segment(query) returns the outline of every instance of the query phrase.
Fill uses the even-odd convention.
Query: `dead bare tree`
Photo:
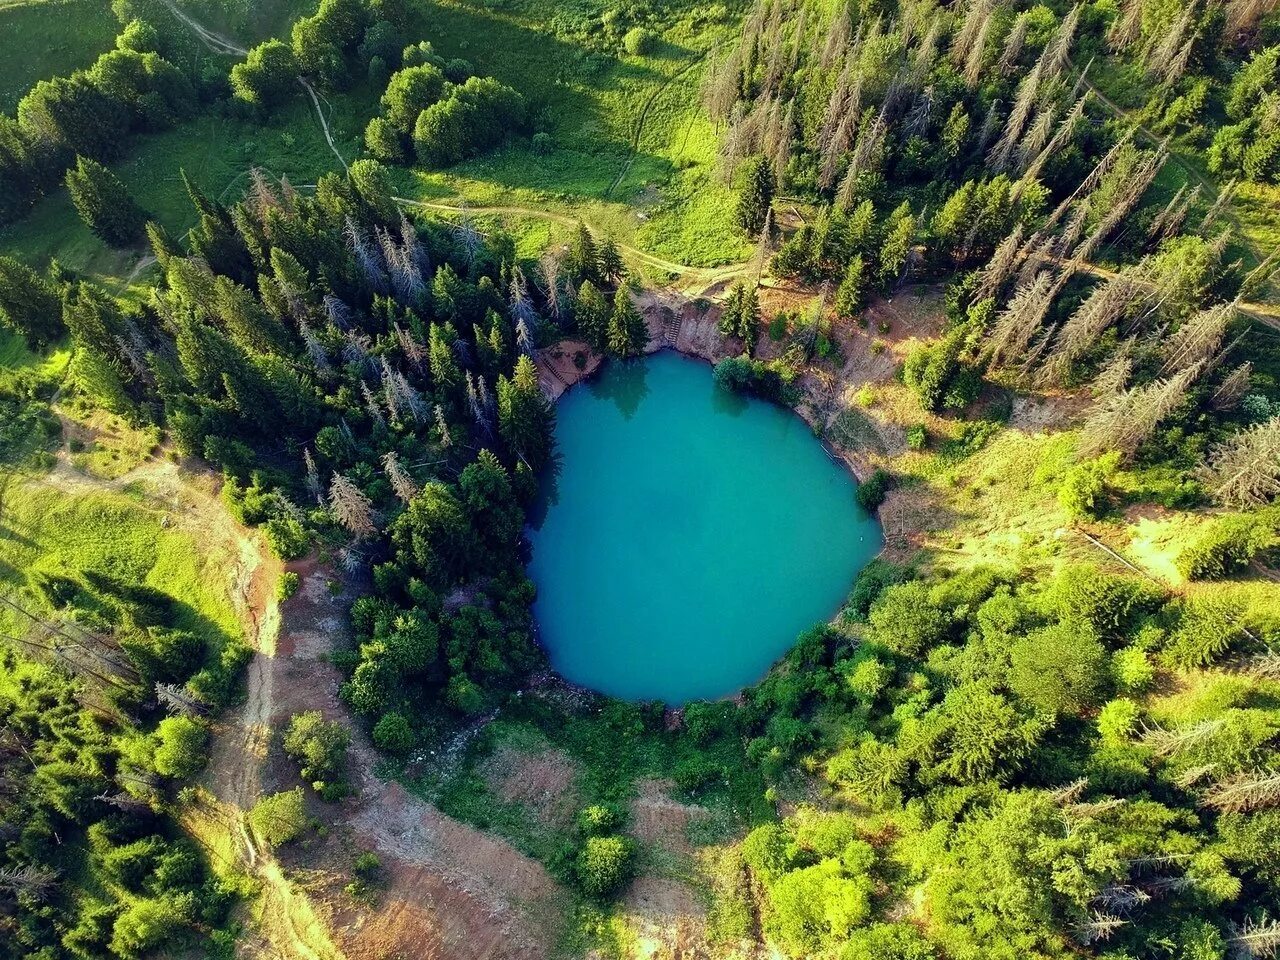
[[[165,707],[169,713],[191,716],[201,716],[208,713],[208,706],[198,697],[185,688],[172,684],[157,682],[155,686],[155,694],[158,702]]]
[[[411,503],[418,495],[419,489],[400,462],[398,457],[394,451],[389,451],[383,458],[384,468],[393,491],[398,498],[406,504]]]
[[[358,539],[372,535],[377,532],[376,516],[372,502],[356,484],[342,475],[335,472],[330,485],[329,498],[330,507],[339,523]]]
[[[1123,317],[1141,293],[1141,285],[1126,273],[1122,273],[1099,284],[1059,330],[1040,375],[1041,385],[1064,384],[1072,366],[1081,360],[1093,347],[1101,335]]]
[[[1209,361],[1220,347],[1228,325],[1235,314],[1235,303],[1225,303],[1200,311],[1181,325],[1165,343],[1163,350],[1164,362],[1159,374],[1167,375],[1181,369]]]
[[[1003,367],[1019,359],[1041,325],[1053,300],[1054,278],[1047,270],[1037,273],[1032,282],[1018,286],[1009,302],[997,317],[983,353],[994,367]]]
[[[1110,450],[1118,451],[1126,459],[1130,458],[1155,429],[1184,399],[1186,391],[1199,372],[1199,368],[1188,368],[1166,380],[1159,380],[1147,385],[1133,388],[1100,400],[1094,406],[1083,425],[1078,451],[1081,458],[1090,459]]]
[[[1228,411],[1234,409],[1248,392],[1250,385],[1250,380],[1253,363],[1246,361],[1232,370],[1217,388],[1211,398],[1210,404],[1213,409],[1220,411]]]
[[[1216,784],[1206,793],[1202,801],[1204,805],[1226,812],[1243,812],[1272,807],[1280,803],[1280,773],[1270,770],[1263,770],[1238,774]]]
[[[1271,960],[1280,954],[1280,921],[1268,919],[1256,920],[1250,918],[1245,921],[1228,941],[1233,957],[1239,960]]]
[[[1264,506],[1280,495],[1280,414],[1264,422],[1241,431],[1214,447],[1200,474],[1219,502],[1232,507]]]
[[[56,884],[57,871],[33,865],[23,865],[11,867],[0,867],[0,889],[15,895],[25,895],[41,901],[46,899],[52,892]]]

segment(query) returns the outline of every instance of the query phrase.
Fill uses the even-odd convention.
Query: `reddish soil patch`
[[[205,784],[217,799],[236,809],[247,810],[260,796],[299,785],[296,766],[284,756],[277,739],[293,714],[314,708],[347,725],[353,735],[347,770],[356,795],[337,804],[324,804],[308,791],[308,810],[325,828],[308,840],[277,852],[290,877],[308,877],[305,887],[293,880],[293,896],[305,894],[316,912],[327,919],[334,945],[351,958],[427,957],[454,960],[502,960],[548,956],[567,911],[567,899],[543,867],[501,840],[450,818],[396,783],[382,782],[374,772],[379,758],[340,700],[341,673],[327,659],[346,635],[350,587],[336,593],[337,573],[312,560],[291,566],[303,578],[299,590],[286,604],[278,643],[256,654],[249,667],[246,703],[220,727]],[[357,903],[343,892],[354,856],[365,849],[375,851],[383,863],[385,883],[373,908]],[[262,856],[250,848],[249,863]]]
[[[692,857],[694,848],[688,837],[689,826],[695,821],[709,815],[704,808],[671,799],[669,792],[674,785],[673,781],[665,779],[645,779],[637,783],[637,795],[631,805],[631,833],[644,844],[684,857]]]
[[[535,357],[541,387],[545,395],[553,401],[557,399],[572,386],[594,373],[603,361],[603,357],[581,340],[565,339],[538,352]]]
[[[565,828],[572,824],[581,805],[581,798],[575,786],[578,768],[562,751],[551,749],[532,754],[504,745],[498,748],[481,766],[479,772],[491,790],[505,801],[518,804],[527,809],[539,823],[552,828]]]
[[[622,908],[636,927],[637,941],[634,958],[706,957],[704,931],[707,911],[696,893],[688,885],[672,879],[642,874],[628,887],[621,902]]]

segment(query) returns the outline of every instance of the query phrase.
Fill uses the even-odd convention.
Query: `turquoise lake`
[[[532,518],[530,575],[539,589],[534,609],[542,642],[556,671],[572,682],[627,700],[662,700],[670,704],[727,696],[760,679],[805,629],[834,615],[859,571],[881,548],[880,525],[855,503],[855,479],[829,457],[806,424],[792,412],[718,388],[708,365],[668,351],[640,361],[608,364],[599,376],[569,391],[558,404],[557,445],[560,464],[544,490],[544,502]]]

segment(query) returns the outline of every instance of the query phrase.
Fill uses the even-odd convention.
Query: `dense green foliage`
[[[1280,176],[1280,33],[1268,3],[835,3],[776,0],[681,10],[683,28],[737,37],[721,47],[668,30],[665,4],[563,5],[326,0],[241,58],[209,54],[160,0],[116,0],[121,35],[91,66],[39,81],[0,122],[0,224],[20,219],[61,186],[91,232],[116,249],[149,244],[158,264],[100,283],[51,263],[0,258],[0,319],[6,350],[71,348],[64,384],[32,371],[0,377],[0,462],[18,469],[48,466],[55,397],[112,412],[222,471],[226,506],[287,561],[320,549],[369,586],[350,609],[355,644],[336,653],[342,697],[386,754],[417,763],[442,733],[495,716],[581,760],[582,811],[548,840],[468,774],[444,782],[432,800],[540,858],[586,912],[603,910],[653,858],[624,812],[637,777],[669,777],[679,795],[731,811],[741,844],[725,842],[733,875],[711,898],[727,942],[760,936],[785,956],[888,960],[1066,959],[1199,960],[1270,956],[1280,943],[1276,765],[1280,606],[1235,581],[1275,560],[1280,472],[1280,359],[1247,300],[1266,299],[1269,253],[1236,230],[1246,208],[1204,174],[1241,180],[1264,214]],[[1000,434],[1016,393],[1065,401],[1043,423],[1077,425],[1034,469],[1048,519],[978,544],[935,536],[911,567],[869,564],[834,624],[816,627],[739,703],[689,704],[679,725],[654,708],[585,697],[577,709],[522,695],[543,656],[536,644],[522,527],[556,455],[535,352],[567,336],[622,360],[644,351],[650,331],[623,259],[662,263],[613,241],[671,243],[671,222],[711,208],[747,264],[724,276],[718,326],[736,354],[715,364],[717,383],[819,414],[805,374],[848,370],[849,329],[914,280],[947,281],[946,317],[868,350],[902,360],[887,446],[875,435],[858,501],[894,517],[918,496],[942,523],[1019,493],[1003,475],[967,476],[965,462]],[[212,714],[232,702],[248,651],[143,577],[66,553],[11,574],[24,631],[1,655],[0,955],[35,958],[225,954],[232,895],[177,824],[185,785],[205,767]],[[303,188],[256,168],[245,191],[169,169],[191,207],[166,218],[122,167],[135,142],[200,116],[286,142],[278,122],[291,108],[333,117],[333,100],[349,113],[341,167]],[[490,196],[510,187],[541,209],[612,218],[598,235],[580,221],[562,248],[532,230],[516,239],[468,215],[412,220],[398,194],[417,184]],[[328,801],[346,794],[348,728],[309,710],[279,734],[303,781]],[[1084,535],[1109,555],[1145,509],[1178,530],[1163,566],[1175,588],[1078,563],[1071,547]],[[308,835],[307,788],[264,795],[247,816],[255,835],[275,847]],[[635,98],[634,116],[606,117],[592,88],[611,69]],[[759,341],[767,286],[807,287],[808,306],[786,305]],[[546,77],[525,85],[494,61],[528,46]],[[707,50],[701,115],[687,115],[686,68]],[[651,155],[650,111],[694,147]],[[719,141],[719,178],[689,169]],[[378,870],[377,857],[357,870],[362,898]]]

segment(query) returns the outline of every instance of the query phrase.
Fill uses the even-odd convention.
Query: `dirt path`
[[[301,578],[300,591],[284,605],[278,631],[267,637],[248,668],[245,704],[219,724],[203,786],[225,829],[236,838],[239,856],[264,884],[259,912],[262,938],[284,957],[308,960],[362,960],[397,955],[454,960],[510,960],[545,957],[552,951],[568,902],[545,869],[501,840],[449,818],[430,804],[378,776],[379,755],[351,719],[338,695],[343,677],[330,661],[332,652],[346,642],[346,609],[356,593],[350,586],[335,591],[336,574],[315,560],[290,565]],[[348,774],[357,794],[339,804],[323,804],[309,794],[309,811],[325,828],[306,843],[271,853],[261,848],[244,827],[244,814],[260,796],[298,785],[296,769],[274,741],[293,714],[314,708],[352,728],[354,741],[348,757]],[[382,861],[386,882],[374,908],[354,901],[344,891],[353,857],[360,850],[374,850]],[[251,944],[246,955],[262,952]]]
[[[161,0],[176,18],[187,27],[213,52],[228,56],[245,57],[249,51],[223,35],[209,29],[176,6],[171,0]],[[310,82],[299,76],[298,83],[311,99],[325,139],[330,149],[345,171],[349,169],[346,160],[337,149],[328,120],[321,106],[321,98]]]
[[[621,183],[631,168],[638,152],[644,126],[652,107],[659,97],[678,79],[703,62],[711,51],[707,51],[693,60],[668,78],[646,100],[635,125],[629,156],[615,179],[604,193],[604,199],[608,199]]]

